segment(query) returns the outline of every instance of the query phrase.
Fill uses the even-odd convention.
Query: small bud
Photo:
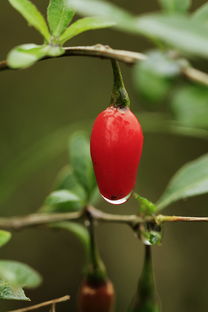
[[[79,308],[79,312],[108,312],[112,311],[113,304],[114,300],[114,288],[112,283],[110,280],[104,281],[100,283],[93,283],[87,280],[84,280],[81,286],[78,299]]]

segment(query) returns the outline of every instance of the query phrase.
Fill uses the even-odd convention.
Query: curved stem
[[[79,56],[96,57],[100,58],[109,59],[113,59],[132,65],[140,61],[147,59],[147,57],[145,54],[137,52],[121,50],[113,49],[100,44],[96,44],[98,45],[90,46],[64,47],[66,53],[58,57]],[[198,70],[190,66],[191,67],[186,67],[181,69],[181,73],[187,78],[192,81],[197,82],[206,86],[208,86],[208,74]],[[0,62],[0,71],[11,70],[8,66],[6,61],[4,60]],[[46,57],[39,61],[48,59],[53,57]]]
[[[115,60],[111,60],[113,72],[114,81],[111,99],[111,105],[117,108],[124,108],[130,106],[130,100],[127,92],[124,85],[123,79],[119,65],[117,61]]]

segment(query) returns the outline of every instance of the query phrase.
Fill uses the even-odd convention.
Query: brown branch
[[[65,221],[77,220],[81,218],[83,213],[81,212],[71,212],[69,213],[56,213],[50,214],[40,213],[23,216],[17,217],[4,218],[0,218],[0,229],[11,230],[18,230],[30,227],[40,226],[42,225],[46,225],[50,223]]]
[[[41,308],[43,307],[52,305],[53,306],[58,303],[64,302],[70,300],[70,296],[66,295],[66,296],[51,300],[35,305],[28,307],[18,309],[10,311],[8,312],[23,312],[30,311]]]
[[[65,54],[58,57],[75,56],[80,56],[97,57],[107,59],[114,59],[124,63],[132,65],[139,61],[142,61],[148,58],[146,55],[141,53],[123,50],[113,49],[107,46],[102,45],[100,44],[96,44],[98,45],[90,46],[65,47]],[[202,84],[208,87],[208,74],[207,74],[196,69],[191,67],[186,67],[181,69],[181,73],[187,78],[191,80]],[[0,61],[0,71],[11,69],[8,66],[6,61]],[[41,60],[49,59],[51,57],[46,57]]]
[[[91,206],[89,206],[82,212],[63,213],[43,214],[33,214],[25,216],[6,218],[0,218],[0,229],[9,230],[20,230],[26,228],[47,225],[53,223],[65,221],[71,221],[78,220],[84,217],[84,215],[86,212],[93,216],[91,217],[99,222],[105,222],[126,224],[134,227],[136,225],[146,222],[154,222],[158,223],[171,222],[208,222],[208,217],[197,217],[175,216],[164,216],[166,215],[148,216],[144,217],[136,215],[119,215],[106,213],[99,210]]]
[[[180,216],[171,216],[159,215],[156,217],[156,221],[159,223],[170,222],[208,222],[208,217],[196,217]]]

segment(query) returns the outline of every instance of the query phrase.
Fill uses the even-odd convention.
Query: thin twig
[[[119,215],[106,213],[99,210],[91,206],[89,206],[82,212],[63,213],[43,214],[33,214],[25,216],[17,217],[0,218],[0,229],[9,230],[20,230],[26,228],[39,226],[64,221],[74,221],[82,218],[87,211],[95,221],[102,222],[117,223],[126,224],[134,227],[139,224],[146,222],[154,222],[158,223],[171,222],[208,222],[208,217],[200,217],[178,216],[164,216],[166,215],[148,216],[144,217],[136,215]]]
[[[53,305],[70,300],[70,296],[66,295],[66,296],[51,300],[35,305],[29,307],[23,308],[18,309],[10,311],[8,312],[25,312],[35,310],[46,306]]]
[[[54,302],[51,307],[51,308],[50,312],[56,312],[56,304]]]
[[[96,45],[90,46],[64,47],[66,53],[58,57],[75,56],[80,56],[97,57],[107,59],[114,59],[124,63],[132,65],[139,61],[142,61],[148,58],[146,55],[142,53],[123,50],[113,49],[107,46],[102,45],[98,44]],[[191,67],[186,67],[181,69],[182,74],[188,79],[202,84],[208,87],[208,74]],[[6,60],[0,62],[0,71],[12,69],[8,67]],[[49,59],[51,57],[46,57],[41,60]]]
[[[59,213],[47,214],[43,213],[43,214],[40,213],[23,216],[17,217],[4,218],[0,218],[0,227],[1,229],[10,230],[19,230],[24,228],[38,226],[45,225],[49,223],[59,222],[62,221],[77,220],[81,218],[82,216],[82,212],[72,212],[68,213]]]
[[[156,218],[157,222],[161,223],[168,222],[208,222],[208,217],[197,217],[181,216],[172,216],[158,215]]]
[[[197,69],[191,67],[187,67],[182,70],[182,71],[184,75],[185,76],[191,80],[193,80],[194,81],[205,85],[208,86],[208,75],[205,73],[201,71],[200,71]]]

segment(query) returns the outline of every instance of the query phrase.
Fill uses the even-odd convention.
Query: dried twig
[[[46,306],[50,306],[51,305],[55,307],[55,304],[63,302],[70,300],[70,296],[66,295],[66,296],[51,300],[35,305],[28,307],[18,309],[10,311],[8,312],[23,312],[32,311]],[[52,309],[52,312],[56,311]]]

